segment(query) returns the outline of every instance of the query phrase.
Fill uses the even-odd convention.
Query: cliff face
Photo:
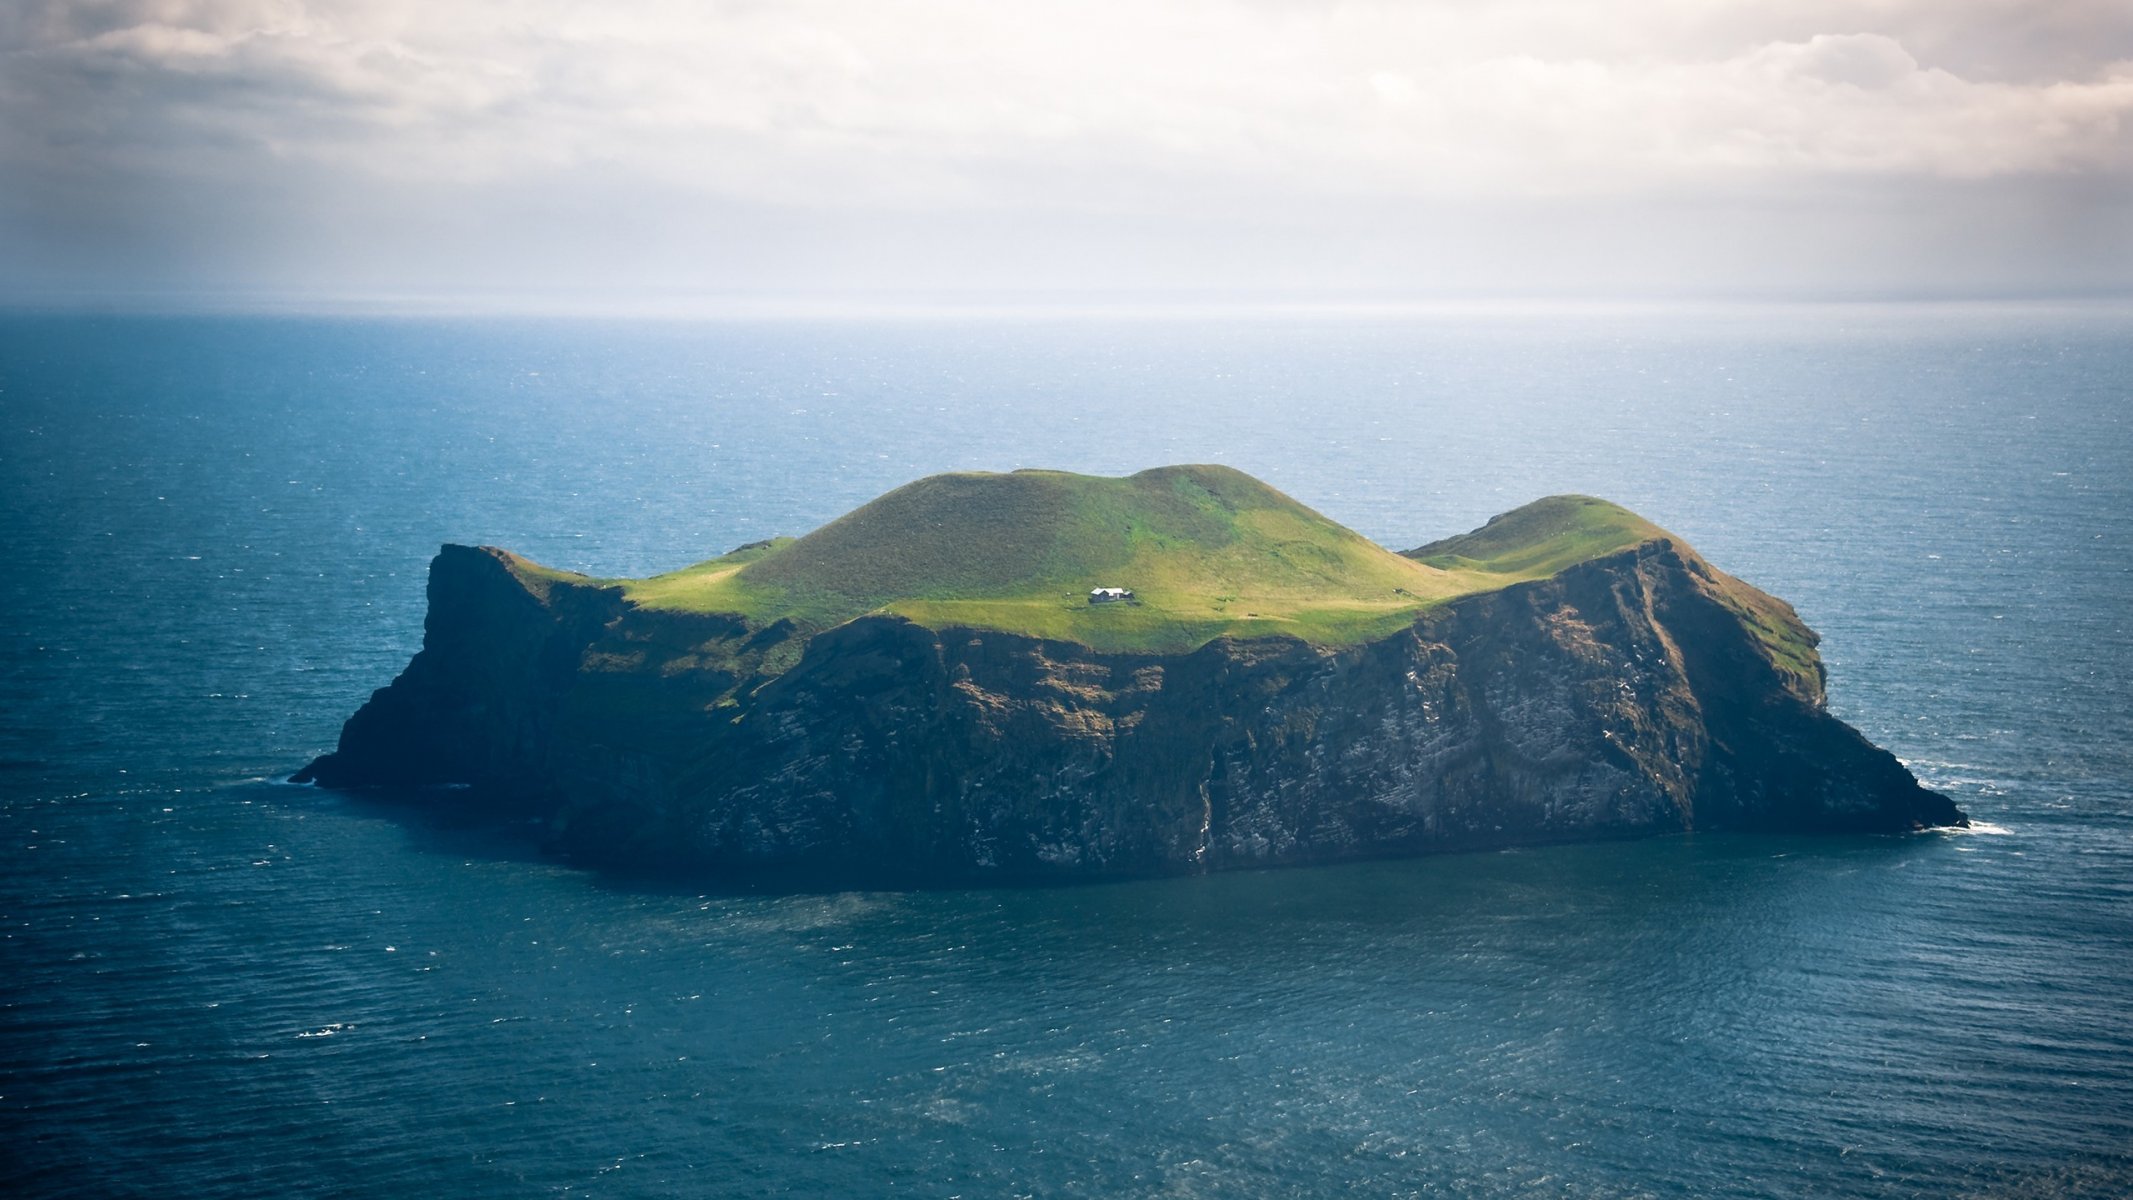
[[[549,821],[553,843],[574,856],[620,865],[838,882],[931,882],[1171,873],[1705,829],[1884,832],[1964,822],[1957,808],[1824,709],[1813,637],[1782,604],[1722,575],[1665,537],[1531,581],[1433,607],[1396,635],[1333,649],[1289,638],[1219,639],[1184,654],[1103,654],[1072,643],[869,615],[807,637],[789,624],[634,608],[616,588],[536,575],[503,551],[447,547],[433,563],[424,650],[346,724],[339,747],[298,776],[328,785],[469,783]]]

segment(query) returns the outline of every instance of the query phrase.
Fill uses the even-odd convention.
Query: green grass
[[[1564,495],[1544,498],[1494,518],[1476,531],[1438,541],[1406,552],[1407,557],[1449,571],[1465,571],[1515,579],[1543,578],[1577,563],[1671,534],[1622,507],[1590,496]]]
[[[739,615],[755,630],[788,619],[800,635],[761,644],[747,631],[692,649],[690,662],[751,677],[783,671],[811,633],[872,612],[898,614],[929,627],[998,630],[1121,652],[1183,653],[1219,637],[1294,636],[1319,645],[1354,644],[1395,633],[1431,605],[1553,575],[1570,566],[1658,539],[1669,541],[1765,648],[1772,664],[1804,698],[1820,700],[1821,672],[1815,638],[1788,604],[1712,568],[1681,540],[1620,506],[1587,496],[1550,496],[1494,518],[1480,529],[1395,555],[1248,475],[1220,466],[1178,466],[1112,479],[1048,471],[936,475],[897,489],[808,535],[756,543],[704,563],[644,580],[600,579],[547,568],[508,552],[496,552],[528,589],[545,600],[557,585],[620,587],[628,600],[645,609]],[[1090,606],[1086,594],[1096,585],[1133,588],[1133,603]]]
[[[1121,651],[1186,651],[1215,638],[1291,635],[1319,644],[1347,644],[1391,633],[1433,603],[1553,573],[1563,567],[1664,533],[1619,507],[1582,497],[1555,497],[1506,515],[1478,532],[1401,555],[1386,550],[1248,475],[1220,466],[1180,466],[1114,479],[1048,471],[938,475],[899,488],[800,539],[779,539],[652,579],[612,581],[645,608],[738,614],[760,625],[784,618],[817,630],[875,611],[898,614],[928,626],[995,629]],[[1133,588],[1134,603],[1090,606],[1086,594],[1096,585]],[[526,563],[536,579],[556,574]]]

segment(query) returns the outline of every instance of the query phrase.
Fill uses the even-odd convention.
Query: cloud
[[[1492,5],[1215,0],[877,4],[858,0],[644,0],[593,6],[544,0],[428,4],[410,0],[44,0],[0,19],[0,170],[21,182],[0,218],[44,232],[78,219],[85,191],[145,240],[176,219],[165,207],[260,206],[295,237],[306,217],[368,198],[418,224],[479,196],[548,189],[575,222],[603,204],[666,221],[694,206],[826,214],[1084,214],[1153,228],[1215,208],[1278,220],[1299,206],[1486,205],[1494,199],[1805,195],[2030,180],[2047,189],[2133,180],[2133,49],[2112,6],[1999,1],[1778,6],[1647,0],[1605,5],[1534,0]]]

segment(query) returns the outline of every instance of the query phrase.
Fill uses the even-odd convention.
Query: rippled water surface
[[[696,324],[8,317],[0,329],[0,1189],[12,1195],[330,1195],[2125,1196],[2133,1184],[2133,317],[2101,310],[1854,309],[1410,319]],[[1824,635],[1834,708],[1984,822],[1972,834],[1825,840],[1712,836],[1053,890],[765,896],[606,878],[543,862],[514,830],[274,782],[332,743],[341,720],[419,644],[425,562],[440,541],[498,542],[560,567],[639,575],[817,524],[891,486],[936,470],[1041,465],[1114,474],[1172,461],[1230,462],[1396,548],[1435,538],[1552,491],[1605,494],[1684,534],[1718,564],[1791,600]]]

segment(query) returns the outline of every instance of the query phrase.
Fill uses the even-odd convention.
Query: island
[[[549,569],[500,548],[446,545],[431,563],[423,649],[346,722],[337,746],[294,777],[332,788],[388,787],[467,798],[539,821],[556,853],[608,867],[797,886],[928,885],[1142,876],[1702,831],[1889,833],[1966,824],[1963,812],[1827,710],[1817,637],[1786,603],[1716,569],[1679,538],[1614,504],[1586,496],[1549,496],[1460,535],[1396,554],[1234,468],[1187,464],[1113,478],[1040,470],[933,475],[892,491],[804,537],[767,540],[664,576],[609,580]]]

